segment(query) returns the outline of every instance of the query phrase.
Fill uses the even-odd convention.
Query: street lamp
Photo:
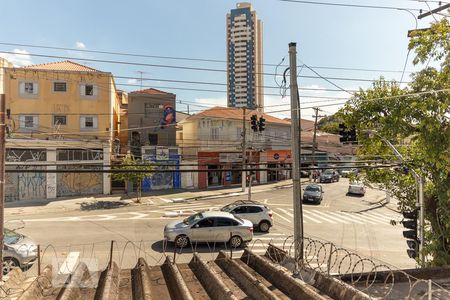
[[[424,186],[423,178],[412,168],[408,170],[410,170],[414,177],[416,185],[416,189],[418,197],[419,215],[419,235],[420,239],[419,248],[419,254],[420,258],[419,261],[422,266],[425,264],[425,259],[423,251],[424,237],[424,189],[423,184]],[[369,136],[374,135],[378,136],[394,153],[397,158],[403,162],[405,162],[404,158],[397,149],[393,146],[391,142],[381,135],[375,130],[367,129],[362,132],[368,132]]]

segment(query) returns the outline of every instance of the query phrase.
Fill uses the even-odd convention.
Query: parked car
[[[325,182],[330,182],[330,183],[335,181],[338,182],[340,178],[340,177],[339,173],[335,170],[331,169],[328,169],[326,170],[320,174],[319,181],[320,183]]]
[[[357,175],[358,173],[358,169],[354,168],[349,168],[347,169],[343,169],[340,171],[340,175],[347,178],[351,176],[352,175]]]
[[[322,186],[317,184],[310,184],[304,189],[303,198],[303,202],[312,202],[318,204],[320,204],[323,198],[323,194],[324,192]]]
[[[3,274],[7,274],[13,269],[18,267],[23,270],[27,269],[32,266],[37,258],[37,245],[29,238],[24,235],[20,234],[16,232],[5,228],[4,231],[4,239],[3,262]]]
[[[228,212],[242,219],[250,220],[255,228],[262,232],[268,232],[273,225],[273,213],[271,209],[266,205],[262,203],[255,201],[249,201],[243,200],[241,201],[237,201],[233,203],[227,205],[222,208],[221,207],[221,211]]]
[[[355,194],[364,196],[365,194],[365,187],[363,183],[359,181],[352,181],[354,182],[350,182],[348,190],[349,195],[350,194]]]
[[[188,217],[181,221],[174,221],[167,224],[164,229],[164,237],[167,241],[175,243],[176,247],[182,248],[187,246],[191,242],[229,242],[233,248],[238,248],[245,242],[253,240],[253,225],[251,221],[242,219],[230,213],[221,211],[209,211],[195,214]]]

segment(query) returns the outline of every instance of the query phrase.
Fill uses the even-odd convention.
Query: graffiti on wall
[[[99,194],[103,192],[103,173],[57,173],[57,197],[66,196],[86,195],[91,194]],[[93,169],[101,169],[101,166],[86,166],[86,168]],[[58,169],[68,168],[66,167],[60,166]]]
[[[46,150],[36,149],[7,149],[6,152],[6,162],[20,162],[41,161],[46,161]]]
[[[6,177],[5,194],[5,201],[9,202],[10,201],[28,200],[45,199],[46,197],[46,174],[39,172],[20,172],[16,173],[7,173]],[[17,170],[25,170],[23,169],[32,170],[36,170],[43,169],[43,167],[27,166],[18,166],[14,168]]]

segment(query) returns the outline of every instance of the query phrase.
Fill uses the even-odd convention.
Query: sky
[[[219,0],[153,0],[143,1],[93,0],[64,1],[40,0],[4,1],[0,2],[3,24],[0,28],[0,57],[7,58],[17,66],[58,61],[58,58],[38,57],[31,54],[71,57],[79,63],[114,74],[117,88],[127,91],[139,90],[141,86],[145,88],[153,87],[177,94],[177,110],[194,113],[215,105],[226,106],[226,34],[226,14],[236,6],[237,1]],[[371,81],[383,76],[387,79],[400,80],[407,55],[407,31],[415,28],[418,11],[390,10],[316,5],[272,0],[253,0],[252,4],[263,24],[264,72],[277,75],[265,76],[265,108],[265,112],[272,113],[279,117],[290,117],[289,106],[289,96],[283,98],[278,87],[288,59],[288,44],[296,41],[298,66],[306,64],[323,77],[332,78],[347,78],[348,80],[329,79],[331,83],[321,78],[305,67],[298,70],[300,76],[313,76],[318,78],[298,78],[301,100],[302,118],[312,119],[313,111],[307,107],[319,106],[321,115],[332,115],[351,95],[348,91],[370,87]],[[419,0],[325,0],[321,2],[387,6],[428,10],[427,5]],[[181,58],[215,60],[206,61],[123,56],[62,50],[54,50],[14,45],[4,43],[70,48],[84,50],[94,50]],[[153,64],[210,69],[217,71],[179,69],[147,66],[141,64]],[[418,69],[411,64],[414,53],[410,53],[403,81],[409,81],[410,72]],[[417,21],[417,28],[427,28],[434,17],[431,16]],[[94,62],[87,59],[105,60],[138,63],[142,65]],[[163,80],[198,81],[210,84],[168,82]],[[306,91],[301,88],[333,89],[338,91]],[[326,69],[330,67],[336,68],[367,69],[372,71]],[[437,8],[437,1],[428,1],[431,8]],[[284,57],[284,62],[277,70],[274,65],[279,64]],[[343,99],[325,99],[312,97],[331,97]],[[18,54],[7,54],[2,52],[13,52]],[[150,80],[140,80],[141,76]]]

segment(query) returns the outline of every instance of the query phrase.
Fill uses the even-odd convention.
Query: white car
[[[222,211],[231,213],[236,216],[243,219],[250,220],[255,228],[262,232],[268,232],[273,225],[273,212],[269,207],[262,203],[255,201],[240,200],[227,205],[220,209]]]
[[[176,247],[183,248],[187,246],[191,242],[229,242],[233,248],[238,248],[245,242],[253,240],[253,224],[248,220],[243,220],[227,212],[215,211],[208,211],[195,214],[188,217],[181,221],[174,221],[167,224],[164,229],[164,237],[166,241],[174,242]]]
[[[364,196],[365,194],[365,187],[363,183],[359,181],[352,181],[354,182],[350,182],[348,190],[349,195],[350,194],[355,194]]]

